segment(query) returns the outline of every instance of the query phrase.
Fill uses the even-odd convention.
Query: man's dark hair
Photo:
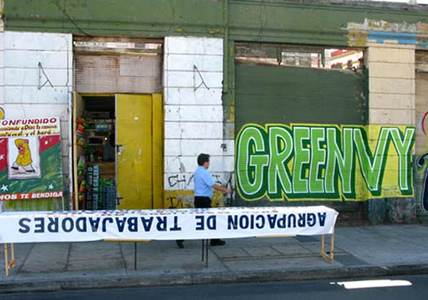
[[[209,162],[209,158],[210,158],[209,154],[206,154],[203,153],[199,154],[197,158],[197,162],[199,166],[203,166],[205,162]]]

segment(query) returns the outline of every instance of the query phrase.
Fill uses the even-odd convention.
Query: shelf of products
[[[79,207],[89,210],[110,209],[116,209],[117,198],[116,194],[115,173],[114,119],[108,118],[110,113],[100,112],[85,112],[83,117],[79,118],[76,130],[77,139],[77,145],[80,150],[80,154],[77,166],[79,202]]]

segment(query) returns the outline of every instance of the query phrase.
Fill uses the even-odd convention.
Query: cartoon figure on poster
[[[39,118],[15,119],[6,119],[0,120],[0,201],[42,199],[63,197],[64,182],[62,176],[62,163],[61,140],[60,122],[58,117],[41,117]],[[13,203],[10,207],[15,207]]]
[[[22,137],[16,138],[9,138],[9,144],[8,142],[9,152],[9,178],[16,179],[37,178],[41,176],[40,164],[39,149],[39,142],[38,137],[34,136],[23,138]]]

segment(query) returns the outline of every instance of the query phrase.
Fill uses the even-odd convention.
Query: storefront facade
[[[426,178],[425,93],[427,86],[428,9],[424,6],[361,4],[300,4],[292,2],[184,1],[180,5],[166,1],[124,1],[107,7],[98,1],[57,4],[47,1],[27,2],[5,0],[4,31],[0,33],[0,102],[6,119],[48,116],[59,116],[61,123],[62,165],[67,207],[92,209],[111,208],[95,196],[88,194],[89,182],[102,180],[107,187],[113,181],[119,208],[169,208],[190,206],[192,202],[192,176],[198,153],[210,153],[211,170],[218,181],[233,188],[233,196],[214,195],[214,205],[305,205],[323,203],[341,210],[344,221],[355,222],[369,219],[374,223],[391,222],[412,222],[427,215],[424,205]],[[3,203],[3,210],[28,209],[61,209],[63,200],[45,200]],[[115,156],[109,159],[97,148],[113,137]],[[341,144],[342,157],[348,167],[339,168],[338,156],[330,156],[332,146]],[[347,131],[351,146],[348,159],[343,155]],[[255,134],[260,134],[264,144],[258,144]],[[337,169],[326,166],[329,157]],[[245,131],[255,133],[245,141]],[[376,160],[376,155],[390,158]]]

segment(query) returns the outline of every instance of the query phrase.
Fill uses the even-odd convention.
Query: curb
[[[25,278],[27,279],[7,279],[0,282],[0,293],[48,291],[107,288],[117,288],[166,286],[223,283],[268,282],[290,280],[310,280],[356,278],[385,276],[402,275],[409,275],[428,274],[428,264],[420,265],[403,265],[381,266],[359,266],[344,268],[318,269],[303,269],[272,271],[225,272],[205,273],[204,272],[181,274],[150,274],[139,272],[124,274],[88,274],[77,276],[65,276],[61,278],[51,276],[41,279]]]

